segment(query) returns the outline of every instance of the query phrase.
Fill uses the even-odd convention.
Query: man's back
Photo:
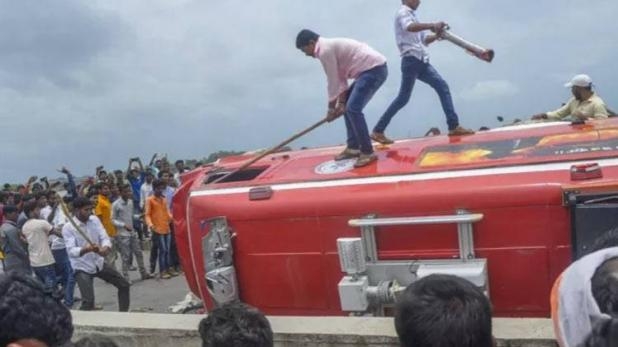
[[[411,284],[400,297],[396,306],[395,325],[402,347],[493,347],[491,312],[489,301],[481,291],[470,282],[462,278],[450,275],[430,275]]]
[[[21,239],[19,230],[14,222],[6,221],[0,226],[0,248],[4,254],[5,259],[4,260],[6,270],[8,271],[29,272],[30,270],[27,249],[27,245]]]
[[[48,242],[48,234],[53,227],[47,221],[38,219],[29,219],[23,226],[22,231],[28,242],[28,249],[31,266],[36,267],[40,267],[50,265],[55,262]]]

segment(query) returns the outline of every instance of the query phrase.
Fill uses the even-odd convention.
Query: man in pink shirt
[[[322,64],[327,77],[328,85],[328,112],[326,117],[329,122],[334,120],[343,114],[347,131],[347,147],[343,152],[336,156],[335,160],[357,158],[354,167],[364,167],[377,159],[372,146],[367,125],[363,113],[363,109],[387,78],[386,58],[381,54],[366,44],[351,39],[341,38],[328,38],[320,37],[317,33],[304,29],[297,34],[296,47],[309,56],[319,59]],[[355,79],[352,85],[348,86],[348,79]]]

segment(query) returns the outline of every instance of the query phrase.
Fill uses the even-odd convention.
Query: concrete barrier
[[[101,334],[111,337],[124,347],[169,346],[201,346],[201,342],[197,329],[198,323],[204,317],[197,315],[183,315],[136,313],[96,312],[73,311],[75,330],[75,339],[89,334]],[[268,317],[275,334],[275,346],[327,347],[334,346],[399,346],[391,318],[306,317],[274,317]],[[494,335],[498,340],[498,346],[511,347],[556,347],[550,319],[494,319]]]

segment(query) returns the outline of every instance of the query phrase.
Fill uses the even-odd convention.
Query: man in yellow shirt
[[[116,270],[115,262],[118,256],[117,247],[115,237],[117,232],[112,220],[112,204],[108,197],[112,194],[108,183],[104,182],[99,182],[96,186],[98,193],[95,210],[95,214],[101,222],[112,244],[112,249],[105,257],[105,262],[115,270]]]
[[[155,180],[153,183],[153,195],[147,198],[145,205],[145,210],[144,215],[147,226],[152,233],[152,238],[153,244],[157,243],[159,264],[160,270],[160,277],[164,279],[168,279],[173,275],[178,274],[170,269],[170,245],[171,241],[170,224],[172,217],[168,207],[166,198],[164,195],[164,191],[167,185],[163,180]]]
[[[607,118],[609,114],[606,106],[604,102],[600,97],[596,95],[592,89],[592,79],[587,75],[582,74],[574,77],[565,87],[570,88],[573,96],[567,103],[557,110],[545,113],[534,115],[531,119],[536,120],[544,119],[559,120],[569,116],[575,121],[579,120],[582,121],[589,119],[600,119]]]

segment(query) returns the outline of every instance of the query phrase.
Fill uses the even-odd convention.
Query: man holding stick
[[[415,83],[417,79],[431,86],[438,94],[444,112],[446,116],[448,128],[450,136],[465,135],[473,134],[473,131],[460,126],[458,116],[455,111],[450,91],[448,85],[433,66],[429,62],[429,55],[425,47],[439,39],[442,32],[447,29],[447,24],[443,22],[429,23],[421,23],[417,17],[416,12],[420,4],[420,0],[402,0],[402,5],[397,13],[395,21],[395,31],[397,43],[402,57],[401,67],[402,73],[402,79],[399,94],[387,109],[374,128],[371,137],[374,141],[384,144],[390,144],[394,142],[385,136],[384,131],[396,113],[408,103]],[[430,30],[433,34],[428,35],[426,30]]]
[[[343,152],[336,156],[334,160],[341,160],[357,158],[354,167],[362,167],[368,165],[377,159],[372,146],[367,125],[363,112],[364,108],[386,79],[388,74],[385,57],[381,54],[366,44],[348,38],[325,38],[312,31],[305,29],[297,34],[296,47],[309,56],[319,59],[322,64],[328,80],[328,110],[326,118],[329,122],[344,114],[347,133],[347,147]],[[348,87],[348,79],[355,79],[354,83]]]
[[[110,253],[112,244],[103,226],[97,217],[92,215],[92,203],[88,198],[79,197],[73,201],[75,219],[71,218],[69,223],[65,224],[62,232],[75,274],[75,278],[82,296],[81,310],[95,310],[95,299],[93,283],[93,278],[98,277],[115,286],[118,290],[119,311],[124,312],[128,311],[130,303],[130,283],[117,271],[104,261],[104,257]]]

